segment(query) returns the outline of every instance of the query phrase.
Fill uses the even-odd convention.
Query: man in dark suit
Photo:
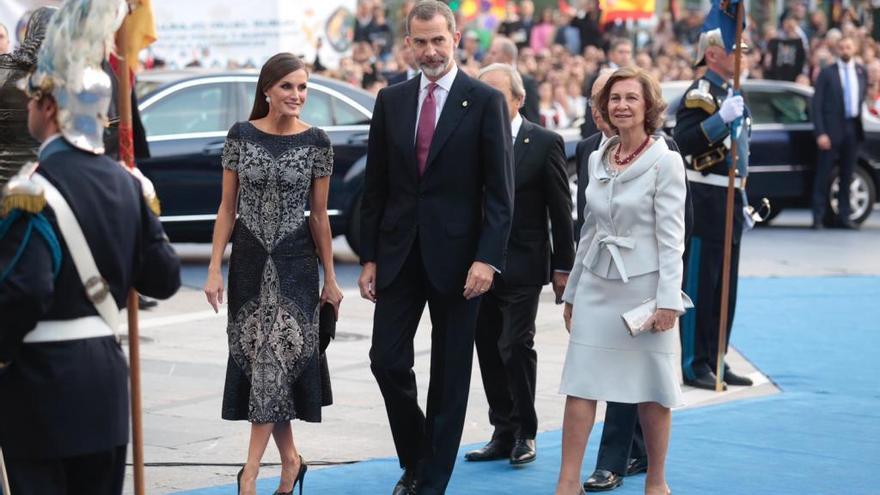
[[[822,229],[825,209],[829,202],[829,185],[833,179],[830,174],[834,162],[838,159],[839,175],[838,210],[839,226],[853,230],[858,227],[850,219],[851,212],[849,188],[857,160],[859,147],[864,138],[861,120],[861,110],[866,96],[867,76],[863,66],[855,63],[853,56],[855,52],[855,40],[845,36],[837,43],[838,62],[821,70],[816,81],[812,115],[819,153],[814,181],[812,201],[813,221],[812,228]]]
[[[606,408],[604,426],[597,459],[596,468],[583,485],[586,492],[610,491],[622,485],[624,477],[647,471],[647,455],[636,404],[608,402]],[[580,230],[584,222],[584,211],[586,204],[586,190],[589,180],[588,164],[591,153],[597,150],[614,132],[603,119],[600,112],[591,104],[592,117],[600,131],[577,144],[576,157],[578,184],[576,236],[580,237]],[[607,70],[600,73],[591,90],[591,101],[594,101],[613,71]],[[689,189],[685,207],[685,238],[689,237],[693,223],[693,210]],[[672,139],[663,135],[670,149],[679,151],[678,147]]]
[[[560,135],[525,120],[518,112],[525,96],[521,78],[513,65],[493,64],[482,69],[478,78],[503,93],[507,102],[514,145],[515,177],[514,213],[505,270],[481,302],[476,335],[476,346],[484,387],[489,404],[489,419],[495,430],[490,442],[480,449],[467,453],[465,459],[469,461],[485,461],[506,458],[514,465],[523,465],[536,459],[535,440],[538,423],[534,405],[537,358],[534,348],[535,322],[542,285],[552,281],[558,303],[561,299],[574,258],[571,216],[571,201],[565,169],[564,143]]]
[[[405,470],[393,494],[444,494],[454,465],[465,416],[474,345],[474,335],[480,298],[491,286],[495,273],[503,268],[512,215],[513,197],[512,139],[503,95],[459,70],[451,59],[460,38],[451,9],[440,1],[428,0],[415,4],[407,19],[407,43],[413,48],[422,73],[418,78],[382,90],[378,95],[371,124],[362,211],[362,273],[358,282],[363,297],[376,303],[371,352],[371,368],[383,395],[400,463]],[[432,325],[431,373],[426,418],[419,406],[413,370],[413,339],[426,302],[429,306]]]
[[[489,50],[483,58],[483,65],[486,66],[496,63],[500,63],[509,65],[516,67],[518,55],[517,45],[510,39],[498,36],[493,41]],[[525,119],[533,123],[540,122],[540,113],[537,83],[533,78],[527,75],[520,73],[525,93],[525,99],[523,104],[518,111]]]

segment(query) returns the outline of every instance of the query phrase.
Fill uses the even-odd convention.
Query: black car
[[[209,242],[221,194],[222,172],[220,157],[228,130],[234,122],[247,120],[253,103],[258,76],[257,72],[213,73],[198,73],[178,71],[146,72],[139,76],[137,86],[141,119],[145,128],[152,158],[139,162],[139,167],[154,183],[161,202],[162,211],[161,220],[172,240],[180,242]],[[308,104],[303,108],[302,119],[328,132],[334,149],[334,172],[331,178],[328,210],[333,232],[346,234],[351,244],[356,244],[357,236],[348,229],[358,222],[349,222],[356,214],[365,163],[366,146],[374,101],[371,94],[339,81],[315,75],[310,78]]]
[[[772,207],[771,217],[788,207],[810,208],[818,152],[810,116],[813,88],[781,81],[757,80],[745,80],[742,87],[744,97],[752,115],[752,131],[750,143],[749,176],[746,188],[750,203],[756,207],[764,196],[770,200]],[[863,122],[866,133],[866,141],[861,148],[851,187],[851,219],[860,224],[869,216],[877,197],[876,193],[880,183],[880,121],[864,113]],[[664,99],[669,105],[665,127],[670,133],[675,124],[675,114],[682,96],[691,83],[687,81],[661,83]],[[837,211],[838,170],[833,170],[829,176],[822,179],[830,190],[829,224],[833,213]]]
[[[137,82],[138,106],[147,136],[151,158],[139,161],[139,168],[155,184],[162,208],[161,220],[170,238],[178,242],[210,242],[213,225],[221,195],[222,172],[220,158],[227,132],[234,122],[247,120],[252,106],[258,75],[252,71],[225,72],[157,71],[140,74]],[[357,253],[359,241],[359,213],[370,121],[375,100],[373,95],[338,80],[312,75],[309,82],[308,103],[303,107],[302,120],[326,130],[331,140],[334,151],[334,170],[331,178],[328,205],[333,235],[344,234],[350,246]],[[564,137],[566,152],[571,163],[578,138],[577,129],[559,132]]]

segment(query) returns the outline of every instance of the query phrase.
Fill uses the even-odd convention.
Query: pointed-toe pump
[[[276,491],[274,495],[293,495],[294,490],[298,485],[299,489],[299,495],[303,495],[303,490],[304,478],[308,468],[308,466],[303,459],[302,456],[299,456],[300,462],[300,467],[293,485],[292,489],[288,492],[284,492]]]

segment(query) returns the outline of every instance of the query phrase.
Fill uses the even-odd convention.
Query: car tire
[[[851,215],[850,220],[858,224],[863,223],[870,215],[877,198],[876,188],[871,176],[863,167],[857,165],[854,171],[850,192]],[[829,203],[826,207],[825,225],[834,225],[838,216],[837,196],[839,185],[839,169],[835,167],[832,171],[829,180],[828,193]]]
[[[362,195],[358,194],[352,203],[347,216],[346,240],[355,255],[359,255],[361,236],[361,211]]]

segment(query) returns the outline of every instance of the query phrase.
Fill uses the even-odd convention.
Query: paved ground
[[[205,275],[209,247],[201,245],[179,245],[178,250],[185,257],[184,282],[187,287],[152,311],[141,312],[141,323],[144,390],[147,492],[153,494],[233,482],[238,466],[244,461],[248,435],[247,423],[222,421],[219,416],[227,354],[224,312],[216,316],[204,300],[200,287]],[[294,428],[297,444],[310,463],[336,463],[395,454],[381,397],[369,370],[367,354],[371,329],[372,304],[358,298],[356,281],[359,268],[345,242],[338,238],[335,248],[339,255],[338,275],[346,294],[338,327],[339,336],[328,351],[336,405],[325,409],[325,422],[319,425],[296,422]],[[874,215],[860,232],[829,230],[815,232],[808,229],[809,215],[806,211],[783,212],[771,228],[760,228],[746,235],[742,254],[741,275],[753,277],[799,276],[854,274],[880,275],[880,215]],[[539,356],[537,403],[541,432],[561,428],[563,398],[556,394],[567,340],[559,307],[554,305],[549,290],[545,290],[538,313],[536,344]],[[731,360],[734,368],[752,375],[760,384],[749,389],[735,388],[722,394],[692,389],[685,389],[686,408],[774,393],[777,389],[738,353]],[[480,442],[491,434],[486,415],[487,407],[478,372],[475,365],[463,443]],[[416,368],[422,401],[426,391],[430,328],[425,317],[416,339]],[[264,467],[260,476],[278,476],[278,467]],[[264,461],[277,462],[277,453],[271,445]]]

